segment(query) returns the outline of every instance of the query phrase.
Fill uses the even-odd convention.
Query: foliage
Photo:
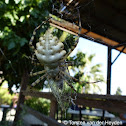
[[[119,86],[116,91],[116,95],[121,95],[122,93],[122,91]]]
[[[44,99],[40,98],[36,98],[32,97],[34,98],[27,98],[27,100],[25,102],[26,105],[34,109],[35,110],[36,110],[46,115],[50,114],[49,113],[50,104],[49,100]]]
[[[0,122],[0,126],[11,126],[12,124],[11,123],[7,121],[2,121],[4,122]]]
[[[1,75],[0,76],[4,77],[4,80],[8,80],[9,85],[9,89],[11,92],[11,87],[15,84],[18,89],[24,69],[30,70],[33,66],[31,65],[30,61],[27,57],[31,55],[31,53],[28,44],[29,41],[33,31],[36,26],[37,26],[48,17],[49,12],[51,7],[51,0],[1,0],[0,3],[0,71],[3,71],[3,74]],[[44,32],[47,28],[48,24],[47,24],[43,26],[43,30]],[[37,41],[36,37],[34,41]]]
[[[0,88],[0,105],[3,104],[10,105],[12,101],[13,95],[11,95],[8,91],[8,89],[3,87],[4,83],[3,84]],[[5,81],[5,83],[6,83],[6,82]]]
[[[77,92],[82,93],[90,93],[88,92],[92,89],[91,88],[95,89],[92,91],[95,93],[97,93],[98,90],[100,90],[99,86],[96,86],[98,85],[94,83],[94,84],[88,84],[85,82],[95,82],[99,81],[103,82],[104,80],[103,75],[101,73],[101,69],[100,71],[101,65],[102,64],[97,64],[92,66],[92,64],[91,64],[93,59],[95,55],[93,54],[88,56],[88,55],[81,52],[78,52],[77,54],[73,56],[68,58],[68,60],[74,62],[74,65],[70,67],[69,68],[72,74],[73,72],[74,74],[74,78],[76,78],[80,81],[84,81],[83,82],[82,84],[76,83],[75,84],[75,90],[76,88]],[[92,87],[90,86],[92,85]]]

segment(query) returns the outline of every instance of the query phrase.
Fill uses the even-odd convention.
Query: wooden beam
[[[22,91],[23,95],[28,96],[37,97],[46,98],[47,99],[56,101],[56,100],[52,93],[50,92],[41,92],[30,90],[32,91],[24,91],[26,90]]]
[[[82,99],[82,98],[87,99],[96,99],[100,100],[98,99],[109,100],[113,100],[122,101],[126,101],[126,96],[116,95],[106,95],[92,94],[79,94],[78,92],[77,96]],[[54,96],[51,92],[45,92],[31,91],[22,91],[23,93],[23,95],[27,96],[40,97],[52,100],[56,100]]]
[[[93,94],[78,94],[77,96],[77,100],[75,102],[76,104],[90,107],[99,108],[105,110],[111,111],[112,112],[123,113],[126,109],[126,101],[125,103],[126,99],[126,96],[120,96],[114,95],[116,96],[108,95],[99,95],[95,94],[97,95]]]
[[[125,111],[126,109],[126,96],[112,95],[106,95],[90,94],[77,94],[77,100],[75,102],[76,104],[86,106],[97,108],[102,108],[100,109],[107,110],[113,112],[121,113]],[[32,92],[23,91],[24,96],[25,95],[28,95],[36,97],[40,97],[45,98],[52,100],[56,100],[52,93],[50,92],[51,93],[45,92],[36,92],[30,91]]]
[[[20,106],[23,110],[25,108],[26,111],[31,114],[38,118],[40,120],[48,124],[48,126],[66,126],[63,124],[59,123],[55,120],[37,111],[32,109],[32,108],[26,106],[22,104]]]
[[[87,38],[90,37],[88,38],[93,38],[94,40],[95,41],[108,46],[116,46],[120,44],[121,43],[112,40],[103,36],[97,34],[93,32],[89,31],[86,29],[82,28],[81,31],[81,35],[82,37],[87,36]],[[50,25],[51,25],[60,29],[68,32],[74,35],[78,35],[79,29],[79,27],[78,26],[74,24],[64,20],[60,21],[56,20],[52,18],[50,20]],[[116,49],[120,51],[122,50],[124,46],[123,46],[116,48]],[[123,52],[126,53],[126,49],[125,48]]]
[[[55,119],[55,115],[58,108],[57,105],[57,101],[53,100],[51,100],[50,111],[50,115],[49,116],[54,119]]]
[[[124,113],[126,109],[126,103],[121,101],[109,100],[100,100],[94,99],[90,100],[92,99],[77,98],[78,99],[74,102],[78,105],[80,105],[96,108],[98,108],[112,112],[120,113]]]
[[[83,99],[81,98],[88,99],[92,99],[90,100],[95,99],[100,100],[98,99],[107,100],[111,100],[122,101],[126,101],[126,96],[116,95],[105,95],[91,94],[77,94],[78,98],[79,98]]]

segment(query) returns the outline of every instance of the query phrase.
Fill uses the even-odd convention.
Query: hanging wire
[[[78,7],[77,10],[79,18],[79,34],[78,32],[79,37],[80,37],[82,25],[81,27],[81,22],[80,11]]]
[[[92,0],[87,3],[88,4],[78,6],[77,8],[79,9],[83,7],[84,8],[90,4],[94,2],[94,0]]]
[[[16,72],[12,64],[11,60],[8,59],[0,47],[0,51],[1,53],[8,62],[10,65],[14,73],[16,74]]]

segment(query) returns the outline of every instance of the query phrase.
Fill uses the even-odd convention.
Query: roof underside
[[[82,28],[86,29],[87,30],[86,33],[82,33],[87,35],[90,33],[91,33],[102,36],[101,37],[94,37],[97,41],[99,39],[103,41],[103,43],[102,42],[100,43],[104,44],[108,46],[114,46],[120,44],[124,44],[124,46],[121,46],[121,48],[117,48],[120,52],[124,47],[126,42],[126,0],[73,0],[73,1],[71,0],[72,1],[67,7],[68,12],[73,12],[71,16],[70,15],[68,19],[67,13],[63,15],[67,15],[63,17],[66,20],[72,23],[75,17],[77,20],[78,14],[77,9],[75,8],[79,7],[81,20]],[[65,6],[69,1],[69,0],[65,0],[64,2]],[[107,39],[105,42],[102,38],[102,37]],[[123,52],[126,53],[126,49],[124,49]],[[111,42],[107,42],[110,40],[112,40]],[[88,35],[91,37],[93,37],[93,36]],[[78,5],[76,4],[79,3]],[[83,37],[85,37],[84,35]],[[115,41],[115,45],[114,43]]]
[[[103,36],[111,39],[120,43],[124,43],[126,40],[126,1],[124,0],[96,0],[91,4],[90,4],[84,8],[82,7],[80,10],[82,22],[82,26],[87,29],[92,31]]]

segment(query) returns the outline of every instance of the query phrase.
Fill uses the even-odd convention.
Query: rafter
[[[115,41],[100,35],[93,32],[86,30],[88,29],[83,28],[82,27],[80,36],[88,39],[92,39],[91,38],[96,42],[103,44],[107,46],[115,46],[119,45],[119,42]],[[64,20],[62,21],[58,21],[52,18],[50,20],[50,25],[51,25],[60,29],[68,32],[74,35],[78,35],[79,27],[76,25],[72,23],[68,22]],[[125,47],[123,45],[117,48],[116,49],[120,51]],[[126,53],[126,48],[122,51],[125,53]]]

